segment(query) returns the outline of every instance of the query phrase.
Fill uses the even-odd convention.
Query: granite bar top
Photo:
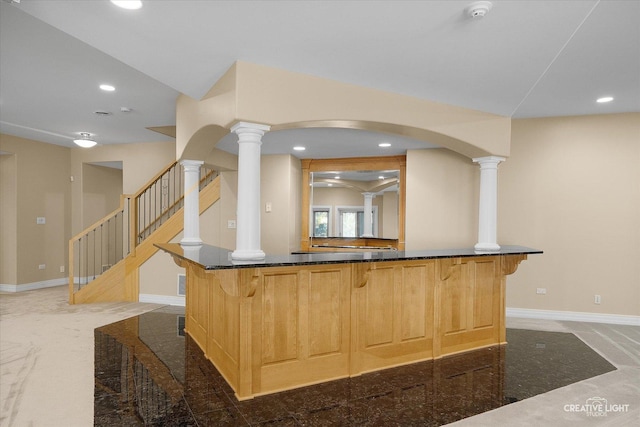
[[[166,244],[155,244],[155,246],[177,258],[196,263],[206,270],[288,266],[349,263],[379,262],[447,258],[531,254],[542,254],[543,251],[521,246],[502,246],[499,251],[485,252],[476,251],[472,248],[428,250],[408,251],[350,252],[331,253],[326,252],[318,253],[303,253],[287,255],[267,255],[263,260],[242,261],[232,260],[230,250],[205,244],[198,246],[189,246],[183,247],[175,242]]]

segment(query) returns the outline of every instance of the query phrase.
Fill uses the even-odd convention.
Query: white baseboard
[[[178,306],[185,306],[185,296],[170,296],[150,294],[139,294],[139,302],[152,303],[167,305]]]
[[[5,292],[18,292],[34,290],[65,285],[68,285],[68,278],[64,278],[54,279],[48,280],[17,285],[13,284],[0,284],[0,291]]]
[[[513,308],[506,307],[506,317],[513,317],[537,319],[573,321],[627,325],[631,325],[640,326],[640,316],[608,314],[581,312],[563,311],[543,310],[535,309]]]

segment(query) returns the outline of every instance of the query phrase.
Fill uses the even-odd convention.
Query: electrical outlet
[[[36,220],[36,224],[41,225],[46,223],[46,218],[44,217],[37,217]]]
[[[236,227],[236,221],[234,220],[228,220],[227,223],[227,228],[230,229],[235,229]]]
[[[46,264],[40,264],[38,267],[39,270],[45,270],[46,266]]]
[[[60,270],[59,268],[60,273],[64,273],[65,271],[65,266],[60,266]]]
[[[595,296],[594,294],[594,304],[601,304],[601,296],[596,294]]]
[[[536,294],[543,295],[547,294],[546,293],[546,288],[537,288],[536,290]]]

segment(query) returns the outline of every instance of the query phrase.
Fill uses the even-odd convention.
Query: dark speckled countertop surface
[[[267,255],[264,260],[241,261],[231,260],[232,251],[225,249],[205,244],[198,246],[191,246],[183,247],[175,242],[168,244],[156,244],[155,246],[175,257],[196,263],[206,270],[263,267],[272,267],[323,264],[374,262],[446,258],[459,257],[470,257],[504,255],[535,254],[544,253],[540,250],[519,246],[502,246],[499,251],[485,252],[476,251],[472,248],[428,250],[407,251],[353,252],[327,253],[303,253],[287,255]]]

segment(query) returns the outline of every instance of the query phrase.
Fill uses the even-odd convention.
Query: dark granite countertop
[[[502,246],[499,251],[489,252],[482,252],[476,251],[472,248],[407,251],[353,252],[343,252],[337,253],[329,252],[283,255],[267,255],[264,260],[252,261],[238,261],[230,259],[232,251],[225,249],[205,244],[199,246],[183,247],[179,244],[170,243],[168,244],[154,244],[160,249],[179,258],[196,263],[206,270],[263,267],[273,267],[303,265],[350,263],[395,261],[464,257],[529,254],[541,254],[543,251],[521,246]]]

